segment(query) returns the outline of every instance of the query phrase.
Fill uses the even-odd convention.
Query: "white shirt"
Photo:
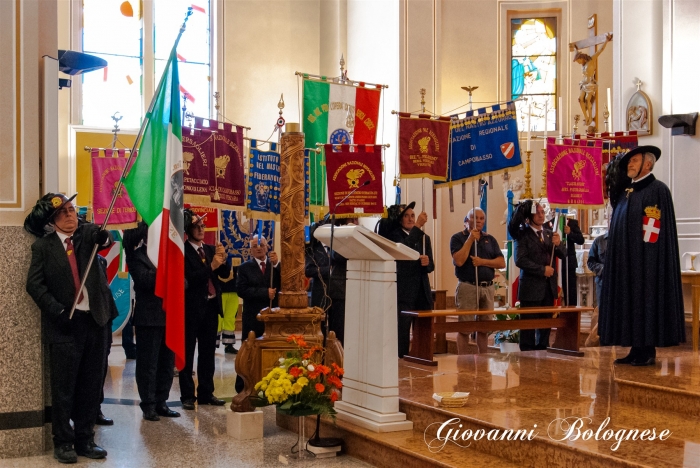
[[[538,232],[542,232],[543,230],[543,228],[541,226],[540,229],[538,229],[535,227],[531,225],[529,225],[530,227],[535,233],[538,237],[539,239],[539,236]],[[542,235],[542,241],[543,239],[543,233]]]
[[[633,180],[632,183],[635,184],[640,182],[651,175],[652,174],[650,171],[649,173],[644,176],[643,176],[636,180]]]
[[[89,303],[89,298],[87,288],[83,287],[82,291],[83,295],[83,299],[76,306],[76,310],[88,311],[90,310]],[[71,236],[60,232],[56,229],[56,234],[58,235],[65,250],[67,251],[67,246],[65,240]],[[74,247],[74,256],[75,254],[75,244]],[[96,258],[94,261],[98,261]],[[76,259],[77,262],[77,256]]]

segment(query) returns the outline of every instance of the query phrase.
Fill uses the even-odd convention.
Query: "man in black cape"
[[[655,365],[656,347],[670,347],[685,341],[684,311],[675,215],[671,193],[665,184],[657,180],[651,172],[661,153],[659,148],[652,146],[641,146],[630,151],[620,159],[620,177],[627,177],[626,187],[613,201],[614,208],[609,233],[599,317],[599,330],[601,345],[632,346],[629,355],[614,362],[618,364],[629,364],[637,366]]]

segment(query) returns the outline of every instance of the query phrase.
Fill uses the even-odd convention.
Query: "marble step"
[[[467,466],[490,468],[514,468],[521,465],[517,465],[497,456],[476,451],[469,448],[462,448],[450,443],[444,445],[436,444],[431,452],[425,441],[423,432],[411,431],[403,431],[387,433],[376,433],[337,419],[335,425],[330,419],[322,418],[321,437],[338,437],[343,439],[343,453],[381,468],[421,468],[428,467],[455,468]],[[296,418],[277,414],[277,425],[293,432],[297,431]],[[311,435],[315,430],[316,417],[307,417],[305,431]]]
[[[614,370],[614,380],[617,385],[619,401],[642,407],[679,413],[689,417],[700,418],[700,367],[697,356],[683,354],[683,355],[661,359],[657,359],[657,365],[653,372],[649,372],[648,368],[623,365],[615,365]],[[682,348],[690,347],[687,343]]]
[[[659,466],[670,467],[700,466],[700,439],[695,428],[696,422],[671,420],[661,411],[640,413],[638,408],[630,405],[623,409],[618,403],[611,418],[612,423],[606,427],[617,431],[621,429],[657,427],[657,435],[663,427],[672,432],[671,437],[662,442],[647,443],[636,441],[623,441],[617,451],[608,450],[615,441],[592,440],[585,442],[580,440],[575,443],[554,441],[546,436],[547,428],[532,440],[504,441],[472,440],[469,449],[461,449],[466,460],[474,453],[482,453],[497,456],[508,462],[521,466],[544,467],[565,467],[582,466],[593,468],[623,468]],[[481,420],[420,404],[401,401],[400,409],[414,424],[414,432],[425,431],[429,440],[436,435],[437,423],[459,417],[462,430],[476,431],[482,429],[487,433],[495,428],[501,432],[509,426]],[[598,424],[589,424],[594,431]],[[655,421],[650,426],[649,421]]]

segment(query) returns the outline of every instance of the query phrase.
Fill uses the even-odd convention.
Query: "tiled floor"
[[[117,344],[112,349],[109,360],[110,366],[105,386],[105,403],[102,408],[105,415],[115,420],[114,426],[96,427],[96,442],[108,451],[108,459],[92,461],[80,456],[78,466],[107,467],[166,467],[170,468],[187,467],[261,467],[285,466],[278,461],[279,454],[289,454],[297,439],[297,435],[276,426],[274,407],[264,408],[264,440],[238,441],[226,435],[226,419],[227,407],[202,406],[193,411],[184,411],[180,406],[178,380],[176,376],[171,391],[169,405],[181,413],[183,417],[151,422],[142,419],[142,413],[138,405],[139,399],[134,377],[135,361],[126,359],[121,347]],[[216,355],[215,395],[229,401],[234,394],[235,369],[233,355],[223,353],[223,346]],[[50,452],[43,456],[0,460],[0,467],[30,468],[49,466],[54,468],[59,465]],[[370,466],[354,458],[345,455],[331,459],[305,461],[303,466],[326,467],[366,467]]]

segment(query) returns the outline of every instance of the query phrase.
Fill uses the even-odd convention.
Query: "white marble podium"
[[[347,272],[345,317],[344,360],[345,375],[343,381],[342,400],[335,403],[338,418],[376,432],[386,432],[412,430],[414,424],[406,419],[406,414],[399,412],[398,379],[396,288],[396,260],[417,260],[420,254],[404,245],[394,243],[360,226],[341,226],[334,229],[333,249],[348,259]],[[330,245],[330,226],[323,226],[315,230],[314,236],[325,244]]]

